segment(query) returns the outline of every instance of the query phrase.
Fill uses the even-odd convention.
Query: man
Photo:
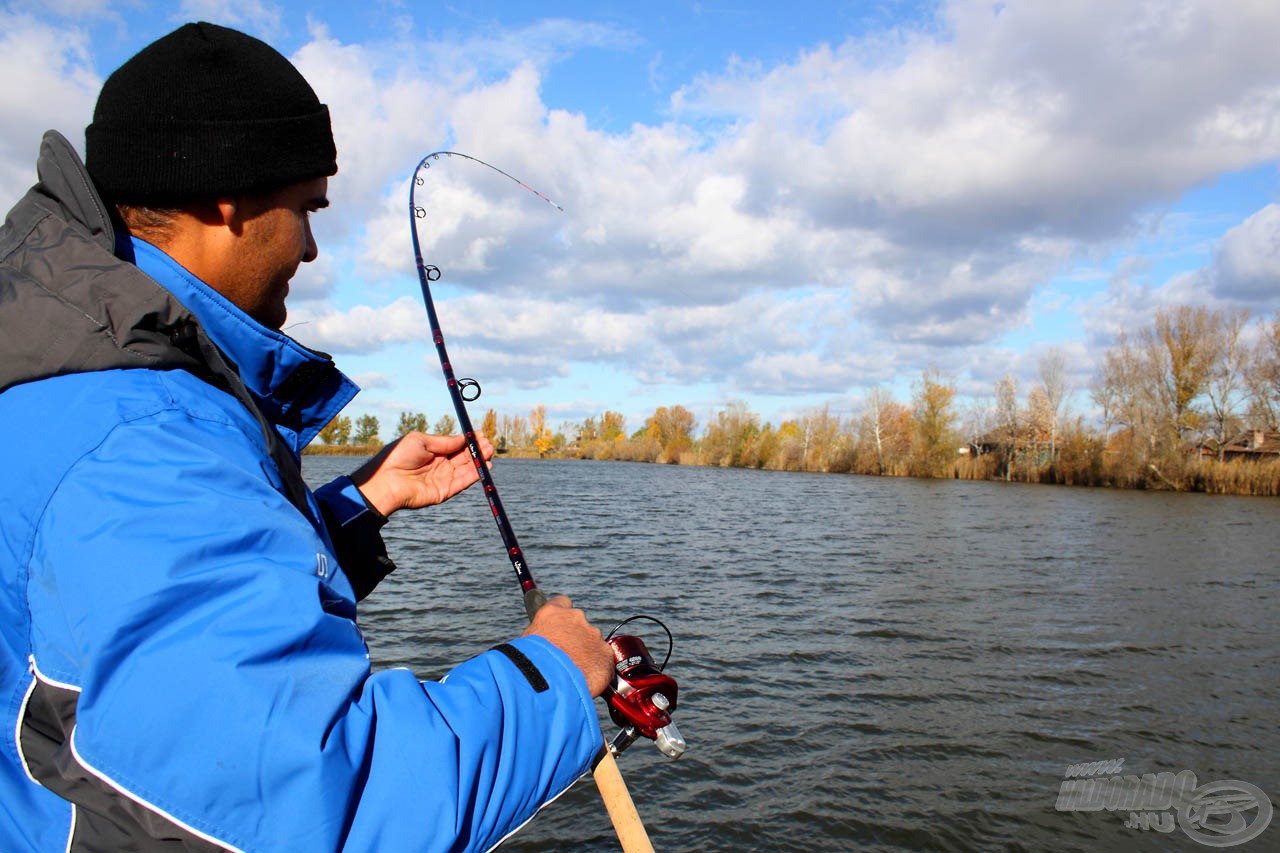
[[[143,50],[106,80],[86,135],[86,169],[62,136],[47,133],[39,152],[39,181],[0,228],[0,459],[7,485],[0,493],[0,724],[0,850],[354,850],[488,849],[583,774],[602,743],[593,702],[608,682],[613,658],[596,629],[563,598],[541,609],[525,634],[459,666],[442,683],[421,683],[405,669],[371,674],[355,606],[392,567],[379,534],[386,515],[445,501],[477,479],[461,438],[410,434],[352,475],[311,493],[300,480],[297,453],[357,390],[327,359],[280,333],[290,277],[318,254],[308,217],[326,205],[327,179],[337,171],[328,113],[296,69],[267,45],[238,32],[204,23],[186,25]]]

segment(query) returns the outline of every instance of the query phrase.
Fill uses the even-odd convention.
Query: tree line
[[[956,377],[937,365],[926,368],[912,385],[909,399],[899,400],[886,388],[872,388],[854,412],[845,416],[817,406],[776,424],[765,421],[742,401],[731,402],[700,425],[692,412],[680,405],[659,407],[632,431],[621,413],[608,410],[578,422],[549,426],[545,406],[536,406],[526,417],[487,411],[480,428],[501,452],[516,455],[756,468],[774,470],[979,479],[1280,495],[1280,457],[1254,463],[1226,460],[1230,440],[1244,431],[1280,432],[1280,317],[1253,320],[1247,312],[1178,306],[1157,311],[1150,325],[1120,338],[1105,354],[1086,388],[1073,386],[1064,353],[1052,348],[1039,360],[1037,376],[1029,383],[1004,374],[987,393],[960,398]],[[333,442],[354,444],[377,433],[377,419],[364,414],[354,424],[342,417],[326,427]],[[402,411],[395,435],[413,430],[454,432],[454,419],[446,414],[428,430],[426,415]],[[1087,418],[1075,409],[1086,398],[1096,414]]]

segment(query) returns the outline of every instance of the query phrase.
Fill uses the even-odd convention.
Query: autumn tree
[[[379,421],[376,416],[365,414],[356,419],[355,426],[355,433],[352,440],[353,444],[364,446],[371,446],[379,443]]]
[[[1054,418],[1047,394],[1041,384],[1035,384],[1027,395],[1023,421],[1024,438],[1029,444],[1033,443],[1042,446],[1051,442],[1051,437],[1055,429],[1053,422]]]
[[[599,428],[599,437],[605,441],[615,441],[619,438],[625,436],[625,418],[621,413],[606,410],[601,416]]]
[[[1162,431],[1173,449],[1187,432],[1200,424],[1200,414],[1193,405],[1206,389],[1213,361],[1212,331],[1213,319],[1208,309],[1196,306],[1179,306],[1157,310],[1153,324],[1142,331],[1140,338],[1144,352],[1147,377],[1160,413]]]
[[[529,420],[532,442],[539,455],[542,456],[553,449],[555,442],[554,436],[546,424],[546,409],[544,405],[538,405],[530,413]]]
[[[441,435],[450,435],[456,433],[457,423],[454,417],[449,414],[443,414],[436,422],[433,428],[434,434]]]
[[[347,445],[350,439],[352,428],[351,417],[339,415],[332,419],[320,432],[318,436],[325,445]]]
[[[743,463],[749,466],[778,470],[802,470],[803,466],[804,440],[803,431],[798,422],[794,420],[785,420],[775,429],[768,421],[761,427],[753,445],[751,454]]]
[[[809,409],[801,414],[798,424],[801,431],[802,441],[799,466],[802,470],[813,471],[825,471],[830,469],[841,430],[840,418],[830,413],[829,406],[825,405],[819,408]]]
[[[953,403],[956,391],[954,380],[934,364],[923,371],[919,380],[914,386],[913,405],[917,457],[921,464],[923,473],[932,476],[953,459],[955,442],[951,432],[954,419]]]
[[[660,460],[673,463],[679,461],[681,454],[691,450],[693,445],[692,434],[696,424],[693,414],[683,406],[675,405],[670,407],[659,407],[646,422],[645,432],[646,437],[656,441],[660,449]]]
[[[1122,333],[1115,344],[1105,353],[1102,368],[1095,377],[1091,389],[1091,396],[1095,403],[1104,406],[1105,434],[1109,435],[1111,425],[1120,425],[1128,429],[1130,445],[1145,445],[1154,432],[1158,416],[1153,382],[1149,378],[1150,371],[1146,365],[1143,352],[1132,340]]]
[[[427,432],[428,428],[428,424],[426,415],[422,413],[401,411],[395,433],[397,439],[411,432]]]
[[[497,415],[494,409],[491,408],[487,410],[482,422],[481,432],[493,442],[497,443],[497,428],[498,422]]]
[[[703,452],[709,464],[732,467],[740,467],[753,450],[753,445],[760,432],[759,416],[751,411],[745,401],[733,401],[724,409],[716,413],[715,420],[708,425],[703,441]]]

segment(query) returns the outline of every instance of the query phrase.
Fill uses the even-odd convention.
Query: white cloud
[[[530,384],[565,375],[568,362],[607,363],[645,382],[711,381],[735,389],[844,393],[853,385],[913,374],[941,355],[979,370],[1002,336],[1052,309],[1036,295],[1057,275],[1125,247],[1188,189],[1280,157],[1280,4],[1178,0],[1157,4],[952,1],[940,5],[934,27],[891,31],[810,49],[774,67],[737,61],[676,91],[667,121],[611,133],[592,127],[585,116],[548,108],[541,86],[553,63],[580,49],[632,50],[638,39],[615,26],[555,19],[478,38],[440,32],[414,43],[407,27],[381,42],[347,43],[318,24],[293,58],[332,111],[341,172],[330,182],[333,207],[315,220],[323,257],[296,281],[290,321],[300,340],[334,352],[373,352],[390,344],[428,341],[425,316],[414,296],[387,303],[381,282],[412,274],[408,206],[409,171],[422,155],[445,146],[485,159],[547,193],[566,208],[557,213],[499,176],[459,159],[434,163],[421,189],[423,254],[442,269],[451,296],[439,308],[457,360],[470,353],[499,380]],[[13,196],[28,184],[38,120],[84,126],[98,82],[81,32],[1,12],[0,69],[21,83],[0,93],[0,191]],[[1225,235],[1210,266],[1156,285],[1123,269],[1089,311],[1085,330],[1099,339],[1171,299],[1203,297],[1274,305],[1280,213],[1270,205]],[[266,29],[279,26],[278,7],[264,0],[192,2],[182,10]],[[1057,283],[1066,304],[1093,280]]]
[[[26,15],[15,15],[0,9],[0,78],[6,82],[0,88],[0,205],[6,211],[35,181],[35,164],[41,133],[50,128],[59,129],[78,150],[83,151],[83,129],[89,122],[101,82],[94,69],[85,32],[75,26],[53,26]]]
[[[268,0],[183,0],[170,19],[176,22],[205,21],[251,32],[260,37],[268,39],[280,32],[283,18],[283,11],[281,6]]]
[[[1224,234],[1216,260],[1215,293],[1220,296],[1273,304],[1280,300],[1280,205],[1270,204]]]
[[[322,299],[332,295],[336,281],[335,265],[333,255],[321,247],[321,254],[313,261],[300,265],[290,284],[288,301],[291,308],[302,302]]]
[[[364,390],[372,390],[392,387],[393,383],[391,377],[384,373],[378,372],[370,372],[353,375],[351,379]]]
[[[361,305],[344,312],[304,303],[301,308],[289,310],[288,333],[306,345],[329,353],[365,353],[378,351],[388,344],[431,339],[423,306],[408,297],[403,297],[379,309]]]

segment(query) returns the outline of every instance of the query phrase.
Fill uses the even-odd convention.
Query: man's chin
[[[267,328],[276,331],[282,330],[287,318],[287,311],[285,305],[281,304],[277,306],[265,307],[252,316],[258,323]]]

